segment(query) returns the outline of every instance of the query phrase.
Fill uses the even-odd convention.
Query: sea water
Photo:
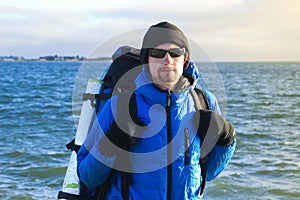
[[[216,63],[219,75],[222,81],[224,93],[216,92],[211,84],[207,86],[216,94],[226,118],[232,122],[236,129],[237,137],[237,149],[227,168],[214,180],[207,183],[207,188],[205,192],[205,199],[244,199],[300,199],[300,63]],[[0,106],[0,199],[57,199],[57,192],[61,189],[70,154],[65,148],[65,144],[74,137],[81,107],[80,99],[86,85],[79,87],[78,83],[85,83],[88,77],[82,78],[82,63],[72,62],[0,62],[0,89],[1,93]],[[91,63],[85,64],[86,71],[93,71],[93,66],[97,66],[98,71],[93,73],[95,77],[99,77],[107,63]],[[206,67],[205,63],[197,63],[200,70]],[[217,95],[222,93],[222,97]]]

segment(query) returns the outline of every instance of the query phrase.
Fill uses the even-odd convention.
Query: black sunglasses
[[[154,58],[163,58],[167,52],[168,52],[168,53],[172,58],[177,57],[179,57],[185,54],[185,48],[175,48],[167,50],[163,49],[159,49],[151,48],[153,49],[149,49],[149,56],[153,57]]]

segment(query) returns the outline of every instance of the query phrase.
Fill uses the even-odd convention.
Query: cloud
[[[97,0],[85,1],[39,1],[29,0],[16,3],[16,0],[0,2],[0,22],[2,27],[0,31],[0,54],[10,54],[19,53],[26,56],[38,56],[40,52],[73,53],[86,55],[98,45],[120,34],[135,30],[146,30],[149,26],[163,20],[171,21],[183,29],[189,38],[206,48],[212,57],[217,60],[262,59],[291,59],[300,58],[299,53],[300,30],[298,9],[300,2],[296,0],[283,1],[279,0],[192,0],[185,3],[175,0],[157,1],[119,1],[118,3],[106,1],[99,4]],[[135,35],[136,45],[140,44],[144,31],[139,31],[139,35]],[[283,56],[282,51],[292,53]]]

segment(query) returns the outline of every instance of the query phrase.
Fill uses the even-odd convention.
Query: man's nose
[[[166,64],[166,65],[171,63],[173,59],[167,51],[166,53],[163,59],[164,59],[164,64]]]

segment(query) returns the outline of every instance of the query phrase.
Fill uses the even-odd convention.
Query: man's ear
[[[184,58],[184,64],[183,69],[186,69],[188,67],[189,63],[189,56],[188,52],[186,52]]]
[[[186,58],[185,57],[183,69],[186,69],[187,68],[189,64],[189,60]]]

